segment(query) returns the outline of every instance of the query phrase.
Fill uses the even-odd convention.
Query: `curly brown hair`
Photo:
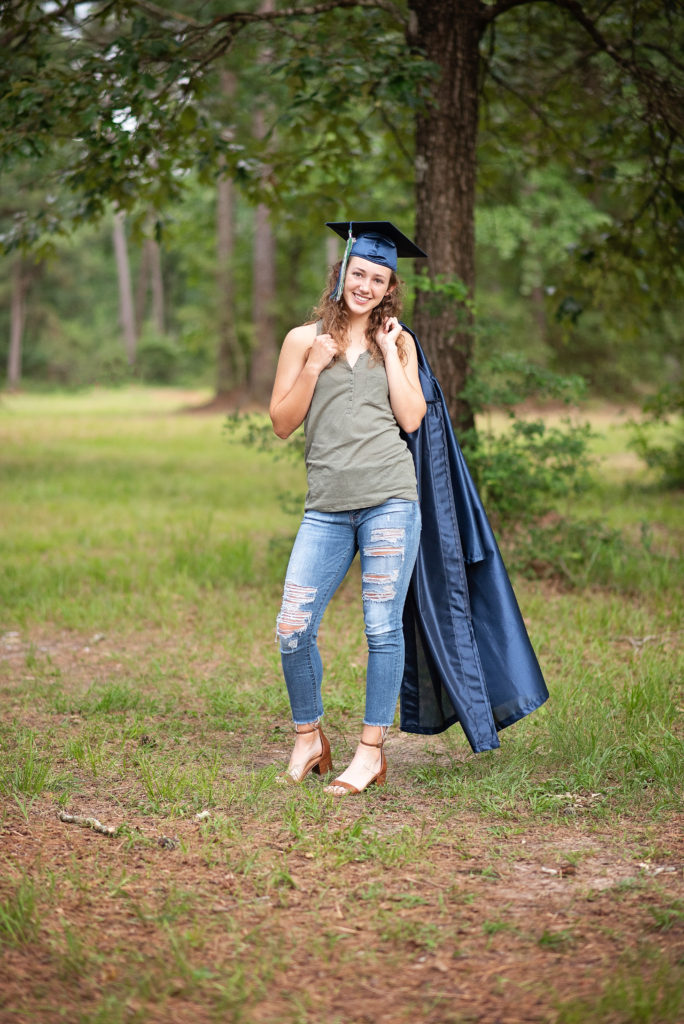
[[[343,346],[342,351],[346,351],[350,342],[348,309],[343,300],[335,301],[333,297],[337,284],[342,261],[338,261],[331,269],[328,285],[311,315],[314,321],[322,320],[323,333],[328,333]],[[371,311],[366,331],[370,355],[374,362],[384,362],[382,352],[375,340],[375,334],[387,317],[400,317],[403,298],[403,283],[395,271],[391,271],[389,286],[393,289],[386,293],[379,305]],[[397,347],[402,364],[406,364],[408,357],[402,333],[397,342]]]

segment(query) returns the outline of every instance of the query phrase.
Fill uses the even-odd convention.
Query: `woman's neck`
[[[370,318],[370,313],[360,315],[349,315],[349,324],[348,331],[350,340],[361,340],[365,338]]]

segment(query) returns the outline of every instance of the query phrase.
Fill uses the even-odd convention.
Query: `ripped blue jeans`
[[[364,724],[389,727],[393,721],[404,669],[403,609],[420,539],[421,520],[419,502],[391,499],[380,505],[358,510],[331,513],[315,511],[305,512],[291,555],[286,576],[283,601],[277,624],[282,664],[294,722],[300,724],[316,721],[323,713],[321,690],[323,668],[317,644],[318,629],[326,607],[349,569],[358,549],[361,561],[363,609],[368,651]]]

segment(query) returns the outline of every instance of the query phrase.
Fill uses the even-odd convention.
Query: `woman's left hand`
[[[384,320],[383,324],[376,333],[375,340],[382,352],[383,356],[387,355],[389,351],[396,349],[398,339],[402,332],[401,325],[396,317],[389,317]]]

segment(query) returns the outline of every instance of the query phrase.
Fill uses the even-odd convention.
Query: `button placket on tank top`
[[[347,390],[345,406],[345,415],[350,417],[354,415],[355,400],[358,389],[357,386],[357,370],[360,361],[365,354],[363,351],[356,359],[353,365],[350,364],[346,355],[341,362],[347,372],[348,377],[347,384]]]
[[[368,354],[368,350],[360,352],[352,367],[345,358],[346,365],[350,371],[350,383],[346,413],[347,415],[352,416],[356,412],[360,411],[360,407],[363,401],[364,390],[360,376],[364,371]]]
[[[343,364],[347,373],[347,387],[345,407],[345,416],[351,416],[353,412],[354,384],[354,369],[345,358],[344,363]]]

